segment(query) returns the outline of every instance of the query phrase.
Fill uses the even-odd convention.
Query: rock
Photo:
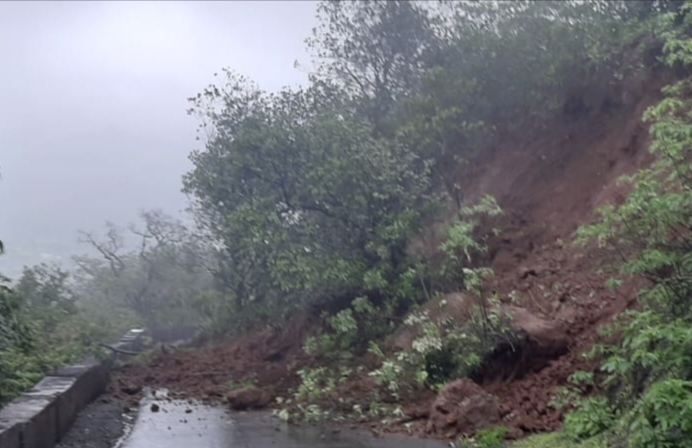
[[[512,318],[512,326],[516,329],[526,334],[534,342],[544,350],[548,352],[552,352],[559,356],[567,351],[569,341],[563,327],[562,323],[556,320],[548,320],[540,317],[532,313],[526,309],[514,306],[504,306],[503,311],[509,314]]]
[[[506,437],[506,440],[515,441],[513,440],[518,440],[524,436],[524,433],[520,428],[512,427],[509,430],[509,432]]]
[[[508,305],[493,308],[493,312],[498,312],[510,318],[507,323],[513,331],[514,339],[511,343],[498,344],[494,350],[485,357],[481,366],[475,373],[474,379],[480,382],[499,380],[518,379],[530,373],[537,372],[548,366],[551,362],[567,353],[571,342],[569,335],[565,331],[563,320],[544,318],[524,308]]]
[[[160,409],[159,405],[155,403],[152,403],[150,407],[150,410],[153,412],[158,412]]]
[[[430,406],[421,405],[419,406],[414,406],[410,408],[405,411],[405,416],[402,420],[406,422],[425,419],[428,419],[430,414]]]
[[[271,400],[270,394],[261,389],[253,387],[249,387],[233,391],[227,395],[227,400],[231,408],[235,410],[257,409],[265,407]]]
[[[526,279],[530,276],[537,277],[538,275],[538,269],[535,268],[523,267],[519,269],[518,279],[522,280]]]
[[[120,388],[120,390],[124,393],[128,395],[134,395],[140,392],[142,388],[140,387],[142,386],[132,385],[125,385]]]
[[[471,435],[480,429],[496,425],[501,422],[500,409],[495,397],[486,392],[478,385],[468,380],[458,380],[449,384],[442,389],[431,406],[428,422],[426,428],[427,433],[454,437],[465,434]]]

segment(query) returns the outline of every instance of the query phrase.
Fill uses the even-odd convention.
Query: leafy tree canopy
[[[428,164],[405,144],[375,137],[372,124],[359,118],[355,108],[346,101],[335,100],[331,88],[321,85],[304,90],[285,90],[277,94],[266,94],[231,72],[227,72],[227,82],[223,90],[212,86],[193,100],[195,112],[202,114],[213,130],[204,150],[193,153],[194,170],[185,177],[185,191],[196,199],[196,210],[211,233],[223,243],[226,267],[224,280],[235,294],[239,306],[255,300],[287,298],[302,303],[320,298],[354,294],[361,290],[383,291],[406,263],[406,240],[417,227],[425,210],[432,200],[429,190]]]

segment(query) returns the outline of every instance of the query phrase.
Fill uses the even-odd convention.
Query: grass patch
[[[598,437],[579,442],[575,442],[568,438],[564,433],[556,432],[557,433],[539,434],[525,438],[512,444],[512,448],[609,448],[606,442]]]

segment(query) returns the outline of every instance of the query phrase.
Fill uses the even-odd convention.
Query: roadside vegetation
[[[689,74],[692,51],[692,40],[689,33],[692,29],[691,4],[682,6],[681,14],[663,16],[664,60],[668,66],[682,74],[679,80],[665,89],[665,98],[646,112],[644,119],[651,124],[651,152],[657,156],[652,166],[624,179],[633,189],[627,201],[619,206],[606,206],[599,211],[599,223],[582,228],[581,241],[593,241],[621,255],[623,260],[612,283],[615,288],[627,277],[636,276],[646,278],[648,286],[639,293],[639,307],[622,315],[616,324],[607,329],[607,334],[616,336],[620,343],[596,346],[590,355],[603,361],[596,376],[581,375],[579,379],[597,385],[600,393],[584,400],[566,421],[566,432],[576,438],[604,435],[609,441],[625,439],[632,447],[692,447],[692,428],[689,423],[692,399],[692,386],[690,346],[690,300],[692,289],[692,253],[690,249],[692,225],[692,191],[690,137],[692,104],[689,99],[692,86]]]
[[[690,3],[663,1],[410,2],[406,1],[324,2],[317,7],[320,24],[307,41],[317,67],[305,88],[267,92],[232,69],[222,70],[216,82],[191,99],[189,113],[199,118],[199,147],[190,154],[193,169],[183,177],[182,189],[191,199],[192,229],[157,211],[143,212],[141,222],[125,230],[109,224],[103,235],[83,234],[94,255],[75,257],[79,268],[70,273],[48,266],[28,267],[17,283],[4,282],[0,291],[0,404],[5,403],[54,367],[84,356],[129,326],[200,325],[211,340],[236,336],[263,324],[277,330],[298,311],[319,315],[320,329],[304,343],[312,363],[299,371],[300,385],[278,401],[277,415],[289,421],[370,420],[393,422],[402,417],[402,403],[422,389],[439,390],[454,379],[471,377],[495,348],[519,337],[498,299],[483,283],[494,274],[487,263],[488,243],[501,232],[496,224],[504,212],[492,196],[467,200],[464,180],[477,157],[505,132],[539,125],[556,112],[574,116],[616,112],[625,101],[622,82],[666,64],[681,80],[667,88],[665,99],[647,111],[657,163],[628,178],[634,189],[624,205],[603,207],[598,223],[581,228],[578,241],[612,249],[623,259],[614,288],[627,276],[645,277],[651,285],[640,294],[640,306],[609,329],[612,344],[596,346],[590,355],[603,363],[597,372],[576,372],[558,399],[571,410],[562,434],[527,440],[522,446],[592,446],[596,439],[633,447],[692,447],[692,336],[689,298],[692,287],[691,113],[689,67],[692,63]],[[443,318],[431,318],[427,305],[451,292],[463,292],[473,303],[467,322],[444,319],[445,300],[438,301]],[[360,378],[372,378],[378,389],[367,406],[330,399],[342,384]],[[485,430],[464,441],[478,447],[501,446],[509,431],[499,427]],[[417,334],[409,350],[385,348],[385,339],[406,326]],[[229,386],[229,391],[255,387],[246,382]],[[445,229],[426,239],[428,228]],[[136,250],[124,241],[137,239]]]

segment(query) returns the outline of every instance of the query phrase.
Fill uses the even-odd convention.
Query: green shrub
[[[507,427],[499,426],[498,427],[486,428],[478,431],[473,437],[465,436],[459,438],[458,443],[461,447],[476,448],[502,448],[506,446],[505,441],[510,431]]]
[[[573,437],[587,437],[609,430],[613,440],[621,440],[626,446],[647,448],[692,446],[690,383],[692,379],[692,261],[692,114],[692,78],[686,77],[664,89],[665,98],[647,110],[644,117],[651,124],[651,152],[657,157],[652,166],[623,179],[633,187],[629,198],[620,206],[609,205],[599,210],[600,222],[580,229],[580,241],[594,241],[621,256],[621,276],[639,276],[648,280],[651,286],[640,292],[640,309],[625,313],[609,331],[611,336],[619,336],[619,344],[596,346],[592,354],[602,359],[601,371],[606,376],[600,385],[606,392],[605,396],[586,399],[566,420],[566,430]],[[679,14],[662,15],[666,63],[672,68],[689,66],[692,62],[692,40],[690,36],[692,3],[686,2]]]

